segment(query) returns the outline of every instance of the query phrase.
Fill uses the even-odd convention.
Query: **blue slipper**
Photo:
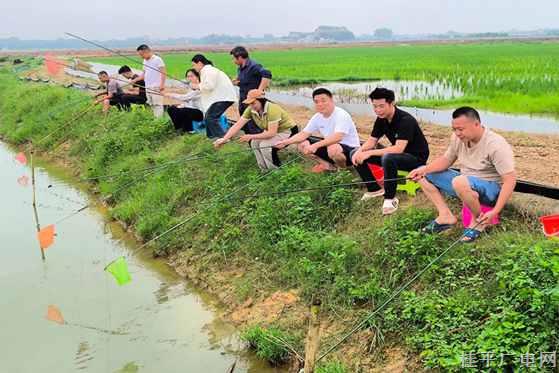
[[[483,232],[476,229],[466,228],[468,229],[464,229],[463,235],[462,242],[469,243],[473,242],[479,238],[482,233]]]
[[[422,230],[423,233],[440,233],[447,230],[452,228],[455,224],[441,224],[433,220],[425,227]]]

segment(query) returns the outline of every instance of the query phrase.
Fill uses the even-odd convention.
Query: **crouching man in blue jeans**
[[[438,216],[423,231],[437,233],[448,229],[457,223],[457,219],[450,210],[441,193],[458,198],[463,201],[477,219],[473,219],[469,227],[465,229],[463,242],[471,242],[477,239],[492,219],[502,210],[514,191],[516,183],[516,177],[513,150],[503,137],[482,126],[479,114],[476,110],[470,107],[463,107],[454,111],[452,123],[453,134],[448,148],[443,156],[424,166],[417,168],[410,173],[409,177],[418,182],[429,200],[434,204],[438,211]],[[481,204],[494,207],[491,211],[481,213]],[[460,172],[448,169],[456,162],[460,165]]]

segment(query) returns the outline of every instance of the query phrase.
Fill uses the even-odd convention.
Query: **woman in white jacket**
[[[165,93],[165,96],[181,102],[181,104],[176,106],[170,106],[167,111],[174,125],[175,129],[191,133],[193,130],[193,121],[201,122],[204,116],[202,109],[201,100],[201,91],[193,89],[186,94]],[[186,77],[191,85],[200,85],[200,74],[194,69],[189,69],[186,73]]]
[[[235,89],[230,78],[222,71],[214,67],[211,61],[201,54],[197,54],[192,59],[192,67],[200,73],[201,79],[200,85],[192,84],[192,89],[199,89],[201,93],[201,103],[202,107],[205,112],[206,131],[208,138],[220,138],[224,136],[224,131],[219,124],[219,120],[225,111],[237,101],[237,97]]]

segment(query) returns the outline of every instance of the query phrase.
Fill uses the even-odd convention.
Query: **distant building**
[[[285,39],[292,42],[307,43],[317,43],[340,42],[348,42],[356,40],[355,35],[345,27],[331,26],[320,26],[312,32],[308,33],[302,32],[290,32]]]

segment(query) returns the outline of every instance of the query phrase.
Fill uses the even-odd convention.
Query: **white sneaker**
[[[380,190],[372,192],[368,192],[364,193],[361,199],[361,201],[365,201],[373,198],[382,196],[385,194],[385,190],[384,189],[380,189]]]
[[[384,215],[388,215],[392,214],[396,212],[399,206],[399,200],[396,198],[392,199],[385,199],[383,204],[382,213]]]

